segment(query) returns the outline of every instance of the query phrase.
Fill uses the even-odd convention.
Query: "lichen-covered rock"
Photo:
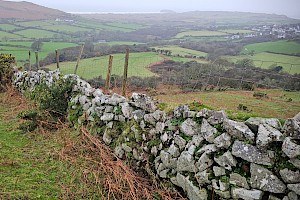
[[[114,118],[114,114],[112,113],[103,113],[103,114],[100,118],[100,120],[105,121],[112,121]]]
[[[189,118],[185,120],[180,126],[180,128],[181,132],[185,134],[186,135],[191,136],[199,134],[201,131],[200,125],[196,123],[196,122]]]
[[[211,111],[210,115],[211,115],[207,120],[211,125],[215,125],[223,123],[224,120],[227,119],[227,115],[226,115],[225,111],[221,110],[223,111]]]
[[[122,143],[122,145],[121,146],[124,151],[128,153],[131,153],[133,149],[127,144],[126,143]]]
[[[239,199],[250,200],[261,200],[263,195],[263,192],[259,190],[254,189],[250,190],[249,190],[242,188],[232,188],[232,196],[234,199],[238,199],[241,198]]]
[[[231,197],[230,191],[224,191],[218,190],[214,190],[215,193],[219,196],[224,199],[230,199]]]
[[[256,145],[261,148],[265,148],[269,145],[268,144],[274,141],[282,141],[284,140],[284,136],[281,132],[274,128],[266,124],[260,124],[258,130],[258,132],[256,140]]]
[[[250,189],[250,188],[245,177],[241,176],[241,175],[236,173],[232,173],[231,175],[230,173],[230,181],[229,179],[230,184],[238,186],[246,189]]]
[[[215,144],[207,144],[209,145],[205,145],[196,152],[196,154],[200,154],[199,155],[203,153],[210,154],[217,151],[218,149]]]
[[[254,140],[255,135],[254,134],[249,128],[248,126],[241,122],[237,122],[232,120],[227,119],[223,122],[223,126],[224,128],[227,132],[230,135],[234,138],[236,138],[242,140],[248,140],[253,142]]]
[[[184,119],[188,118],[192,118],[196,116],[196,112],[194,111],[187,111],[183,112],[183,118],[186,118]]]
[[[177,173],[176,179],[176,183],[177,181],[179,187],[180,187],[186,192],[189,199],[190,200],[207,200],[207,191],[204,189],[199,189],[198,187],[194,186],[192,182],[189,179],[189,177],[186,177],[182,175],[179,173]]]
[[[221,176],[226,174],[225,169],[226,168],[221,167],[213,166],[213,170],[214,174],[216,177]]]
[[[245,160],[253,163],[267,165],[271,165],[273,164],[273,160],[269,157],[268,153],[264,152],[263,152],[254,146],[248,144],[244,144],[243,142],[236,140],[233,145],[232,148],[232,154],[237,157],[239,157]]]
[[[192,138],[191,144],[196,145],[194,146],[199,147],[202,143],[204,139],[199,133],[198,135],[194,135]]]
[[[232,167],[235,167],[237,163],[236,159],[234,158],[230,152],[231,151],[228,151],[222,155],[218,157],[214,157],[215,162],[219,164],[221,166],[228,170],[232,171]]]
[[[125,118],[131,119],[132,117],[133,108],[131,107],[130,106],[128,102],[124,102],[126,103],[122,103],[120,104],[122,112]]]
[[[300,111],[294,118],[286,120],[285,124],[284,125],[283,130],[285,135],[291,137],[293,139],[300,139]]]
[[[190,111],[189,110],[189,107],[186,105],[182,105],[184,106],[179,106],[174,109],[173,113],[174,117],[180,118],[178,117],[183,117],[183,113],[186,112]]]
[[[300,160],[296,158],[293,158],[289,160],[289,162],[299,169],[300,169]]]
[[[289,184],[287,185],[288,189],[294,192],[298,195],[300,195],[300,183],[296,183],[298,184]]]
[[[290,158],[294,158],[300,155],[300,145],[299,145],[294,142],[293,142],[291,137],[286,137],[283,143],[282,147],[282,151]]]
[[[144,119],[145,111],[141,110],[136,110],[132,112],[132,115],[135,120],[135,121],[139,122],[143,120]],[[129,114],[128,114],[129,116],[131,115]]]
[[[256,133],[258,132],[259,125],[267,125],[272,127],[278,130],[281,130],[281,124],[279,120],[275,118],[256,118],[252,117],[245,121],[245,124],[249,126],[252,131]]]
[[[296,193],[292,191],[293,192],[289,192],[288,195],[289,200],[298,200],[298,198],[297,193]]]
[[[207,154],[203,153],[205,154],[202,154],[198,161],[196,162],[196,166],[197,170],[195,171],[199,171],[201,172],[205,170],[211,166],[213,165],[213,160],[208,157]]]
[[[105,143],[105,144],[109,145],[112,141],[112,137],[110,135],[109,129],[106,129],[104,132],[103,136],[103,140]]]
[[[114,150],[115,155],[119,158],[122,158],[125,152],[121,146],[116,146]]]
[[[177,171],[180,172],[186,171],[191,172],[195,172],[196,170],[195,165],[195,161],[193,157],[189,152],[185,151],[183,151],[178,159],[177,164]]]
[[[225,149],[229,148],[232,142],[231,141],[231,137],[228,133],[224,133],[219,136],[215,138],[213,142],[215,143],[218,148],[225,148]]]
[[[178,147],[176,147],[173,143],[168,149],[167,153],[168,152],[172,157],[176,157],[175,158],[180,156],[180,152]]]
[[[216,128],[212,127],[207,121],[208,120],[203,119],[202,121],[201,130],[200,128],[201,134],[205,140],[211,143],[215,142],[214,141],[214,137],[215,139],[214,135],[218,132]]]
[[[186,141],[186,140],[181,137],[182,136],[176,135],[174,139],[175,144],[178,145],[179,149],[182,150],[185,148],[187,142]]]
[[[131,98],[132,100],[131,104],[138,108],[140,108],[148,112],[154,112],[157,108],[153,100],[149,97],[144,94],[133,93]]]
[[[250,166],[251,180],[250,178],[251,187],[254,188],[273,193],[284,193],[286,189],[286,185],[276,176],[270,171],[267,169],[263,167],[253,163],[252,162]]]
[[[287,183],[300,183],[300,175],[299,171],[297,171],[295,172],[286,168],[287,169],[280,170],[280,175],[284,182]]]
[[[196,174],[195,173],[195,177],[200,186],[207,184],[209,184],[212,182],[209,180],[210,172],[209,174],[208,170],[203,170],[205,171],[199,172]]]
[[[154,127],[156,125],[156,121],[153,116],[152,114],[145,114],[144,117],[144,121],[148,123],[149,124],[153,125]]]

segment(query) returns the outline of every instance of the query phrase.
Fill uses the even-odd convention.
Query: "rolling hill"
[[[70,14],[65,13],[65,12],[54,9],[49,8],[35,4],[28,2],[24,1],[18,2],[6,1],[0,0],[0,10],[1,16],[0,14],[0,19],[12,19],[33,20],[54,19],[61,17],[65,17],[69,15]]]

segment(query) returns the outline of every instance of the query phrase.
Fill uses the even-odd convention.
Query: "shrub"
[[[15,57],[14,57],[10,55],[4,54],[0,54],[0,91],[2,91],[6,90],[7,85],[11,83],[13,72],[12,64],[15,63]]]
[[[254,92],[253,97],[260,98],[269,98],[267,94],[262,92]]]

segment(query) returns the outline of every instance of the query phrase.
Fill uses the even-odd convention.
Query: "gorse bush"
[[[12,64],[15,63],[15,57],[14,57],[10,55],[4,54],[0,54],[0,91],[2,91],[6,89],[7,85],[9,85],[11,83],[13,72]]]
[[[46,83],[42,83],[35,88],[33,92],[31,92],[30,96],[32,100],[33,100],[37,103],[40,110],[43,111],[48,111],[51,115],[52,117],[56,117],[63,118],[67,115],[68,103],[71,97],[71,95],[72,89],[75,83],[74,79],[68,78],[66,79],[60,78],[54,82],[50,88]]]

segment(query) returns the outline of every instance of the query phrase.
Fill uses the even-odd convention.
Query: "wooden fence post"
[[[110,55],[109,58],[108,70],[107,75],[105,87],[106,90],[109,90],[110,86],[111,74],[112,69],[113,57],[114,56]]]
[[[77,74],[77,71],[81,57],[83,52],[84,46],[84,44],[82,44],[78,57],[77,62],[75,69],[74,74]]]
[[[38,71],[40,67],[39,60],[38,51],[36,51],[35,54],[36,58],[36,62],[37,70]]]
[[[122,95],[125,96],[126,96],[127,79],[128,73],[128,69],[129,53],[129,48],[127,48],[126,51],[125,61],[124,68],[123,82],[122,89]]]
[[[31,62],[31,51],[28,52],[29,58],[29,71],[33,70],[32,69]]]
[[[57,69],[61,68],[59,66],[59,54],[57,48],[55,51],[56,55],[56,57]]]

